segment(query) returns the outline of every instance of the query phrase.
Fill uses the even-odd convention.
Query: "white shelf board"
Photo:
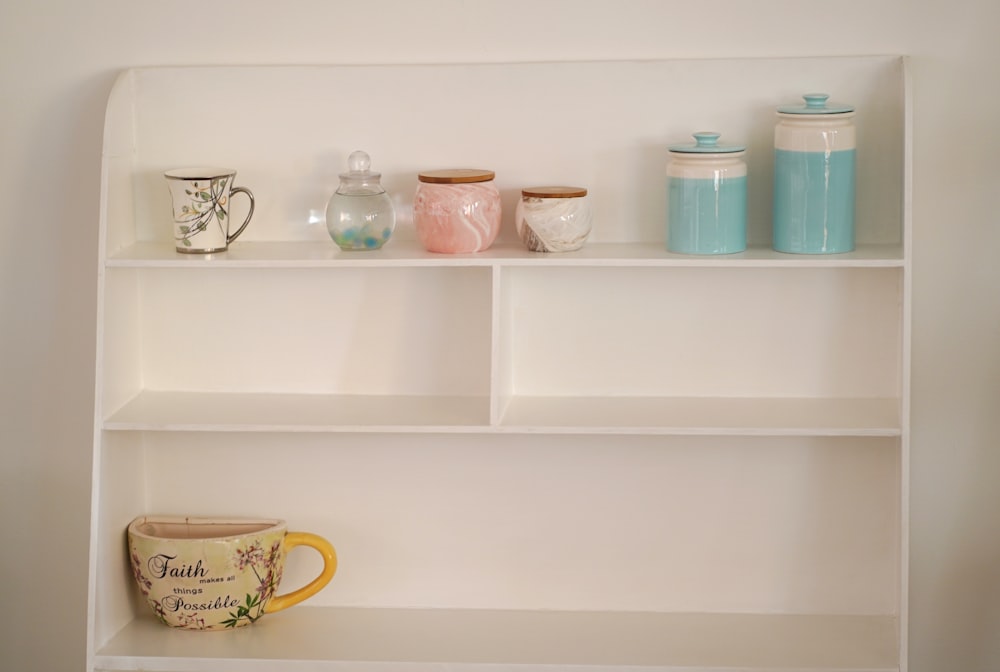
[[[896,244],[878,244],[860,245],[854,252],[832,255],[796,255],[777,252],[765,247],[752,247],[743,253],[712,256],[683,255],[667,252],[661,243],[590,243],[578,251],[562,253],[529,252],[519,245],[496,245],[481,253],[453,255],[429,253],[411,243],[390,244],[378,251],[342,252],[330,241],[245,242],[237,241],[226,252],[209,255],[189,255],[176,252],[170,243],[138,242],[113,254],[107,260],[107,267],[162,268],[221,267],[242,268],[265,268],[417,266],[659,266],[710,267],[903,267],[903,246]]]
[[[501,419],[501,424],[557,433],[616,433],[625,430],[630,433],[663,434],[767,436],[899,436],[901,432],[898,398],[769,398],[665,397],[574,397],[514,396]]]
[[[487,397],[459,396],[295,394],[281,393],[223,393],[144,390],[105,420],[104,428],[110,430],[194,431],[283,431],[394,432],[473,431],[489,423],[489,403]]]
[[[499,425],[489,424],[489,402],[486,396],[344,395],[304,394],[225,393],[144,390],[105,420],[104,429],[124,431],[205,431],[394,432],[728,435],[741,436],[900,436],[899,400],[895,399],[636,397],[512,397]]]
[[[409,670],[427,672],[483,672],[495,668],[543,672],[578,669],[616,671],[628,669],[721,671],[778,670],[785,672],[897,672],[898,648],[895,617],[883,616],[712,614],[345,608],[301,607],[266,616],[255,624],[231,632],[203,633],[169,629],[150,617],[135,619],[97,651],[95,663],[98,669],[188,672],[214,672],[224,670]]]

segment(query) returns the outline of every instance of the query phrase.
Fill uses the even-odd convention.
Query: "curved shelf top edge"
[[[670,63],[680,64],[727,62],[805,62],[880,62],[905,64],[910,56],[899,51],[847,54],[758,55],[658,58],[604,58],[501,60],[431,61],[360,61],[280,63],[227,63],[171,64],[128,67],[122,70],[112,88],[125,88],[131,84],[128,78],[142,74],[174,71],[199,72],[228,70],[232,71],[271,70],[275,71],[341,69],[378,69],[399,68],[414,69],[427,68],[498,67],[502,68],[547,65],[566,66],[600,64],[647,64]]]

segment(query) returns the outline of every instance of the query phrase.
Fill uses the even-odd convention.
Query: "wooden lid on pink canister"
[[[495,171],[476,169],[445,169],[443,170],[436,170],[426,171],[418,173],[418,181],[426,183],[449,184],[475,183],[489,181],[495,178]]]

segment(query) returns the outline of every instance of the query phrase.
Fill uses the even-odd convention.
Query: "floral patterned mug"
[[[174,226],[175,249],[179,252],[201,254],[225,251],[228,247],[244,230],[252,217],[255,203],[252,192],[244,187],[233,187],[236,170],[220,168],[199,167],[171,170],[164,173],[171,194]],[[249,211],[241,225],[230,234],[229,206],[231,194],[243,193],[250,199]]]
[[[159,620],[166,625],[191,630],[221,630],[250,625],[263,615],[290,607],[314,595],[330,582],[336,570],[337,558],[333,546],[320,536],[302,532],[288,532],[284,521],[271,519],[213,518],[161,516],[141,516],[132,521],[128,527],[129,555],[133,574],[141,592]],[[297,546],[311,546],[323,556],[322,573],[305,586],[284,595],[275,595],[283,572],[286,553]]]

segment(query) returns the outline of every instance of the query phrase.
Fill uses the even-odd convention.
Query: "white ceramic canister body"
[[[449,169],[420,172],[413,205],[414,226],[422,245],[430,252],[454,254],[479,252],[488,249],[496,239],[501,226],[501,197],[494,180],[494,171],[474,169]]]
[[[855,189],[856,133],[853,121],[854,108],[848,105],[827,103],[827,94],[806,94],[805,104],[779,107],[774,141],[775,149],[772,240],[775,251],[804,254],[832,254],[852,251],[855,246]]]
[[[695,144],[674,145],[670,147],[671,160],[667,167],[667,185],[668,215],[667,250],[678,253],[709,255],[739,253],[747,248],[747,166],[744,160],[745,147],[736,145],[718,145],[720,134],[712,132],[694,133]]]
[[[519,237],[528,250],[542,252],[562,252],[580,249],[591,232],[592,224],[592,212],[586,188],[562,186],[542,186],[522,189],[521,197],[516,206],[515,225]]]

